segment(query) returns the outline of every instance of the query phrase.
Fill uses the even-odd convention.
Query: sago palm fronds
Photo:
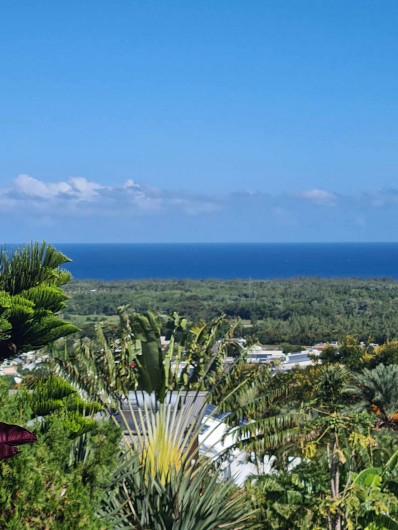
[[[381,364],[372,370],[365,369],[362,373],[352,375],[352,383],[346,389],[346,393],[358,401],[354,408],[358,410],[366,410],[375,414],[377,426],[386,427],[394,429],[398,429],[398,365],[385,366]]]
[[[222,386],[223,392],[217,391],[212,393],[218,396],[218,404],[221,410],[229,413],[225,420],[233,429],[237,446],[260,460],[267,455],[284,453],[290,450],[292,445],[302,437],[302,425],[309,419],[309,415],[303,410],[299,409],[287,410],[289,403],[290,382],[273,377],[268,367],[258,367],[246,373],[244,378],[239,371],[239,379],[234,378],[234,369],[226,377]]]
[[[351,376],[351,372],[345,365],[331,364],[326,364],[321,366],[320,366],[316,384],[315,385],[316,393],[316,397],[315,397],[317,404],[323,408],[334,408],[339,402],[344,394],[344,390]]]

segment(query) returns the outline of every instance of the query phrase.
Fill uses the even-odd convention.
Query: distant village
[[[338,341],[332,341],[327,343],[323,342],[308,346],[301,350],[284,353],[282,349],[271,349],[265,345],[258,344],[247,347],[247,341],[243,338],[236,338],[231,340],[238,345],[242,350],[246,350],[246,360],[247,364],[267,364],[271,365],[273,371],[288,371],[294,368],[304,368],[316,362],[321,353],[326,347],[331,346],[338,349]],[[28,351],[11,360],[4,360],[0,365],[0,376],[13,376],[17,385],[22,381],[21,374],[27,371],[32,372],[42,364],[49,362],[49,356],[39,351]],[[161,340],[162,350],[166,350],[169,344],[168,340],[162,335]],[[226,363],[231,364],[235,361],[235,357],[227,357]],[[370,346],[376,347],[379,345],[373,342]],[[361,346],[365,347],[365,343],[361,343]]]
[[[49,361],[49,356],[39,351],[30,351],[19,354],[19,356],[11,360],[5,359],[0,365],[0,376],[13,376],[14,380],[17,385],[23,381],[21,375],[25,372],[32,372],[40,366],[40,365]]]

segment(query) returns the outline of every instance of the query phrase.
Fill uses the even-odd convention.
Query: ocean
[[[78,279],[122,280],[131,279],[262,279],[285,278],[308,276],[323,277],[357,277],[368,278],[373,277],[398,278],[398,243],[365,243],[247,244],[235,243],[191,244],[55,244],[55,246],[73,260],[66,268]]]

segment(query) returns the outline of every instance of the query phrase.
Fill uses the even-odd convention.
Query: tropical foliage
[[[161,530],[186,530],[190,529],[203,530],[254,528],[253,521],[254,510],[247,507],[244,491],[240,490],[230,481],[221,482],[211,461],[200,456],[194,448],[200,426],[190,422],[192,417],[193,407],[182,406],[179,410],[169,404],[161,404],[157,410],[145,409],[145,427],[132,429],[125,423],[128,435],[127,442],[126,463],[115,478],[115,484],[110,490],[109,496],[104,503],[104,514],[112,515],[114,528],[125,528]],[[131,410],[133,419],[135,412]]]
[[[396,286],[384,281],[331,281],[249,282],[245,296],[238,283],[230,282],[239,292],[232,305],[222,297],[226,283],[217,290],[213,284],[204,301],[192,294],[187,319],[179,316],[172,308],[179,287],[191,289],[191,282],[173,283],[175,290],[168,295],[161,283],[151,283],[145,300],[156,309],[167,307],[168,316],[150,311],[140,312],[121,305],[115,319],[96,323],[94,332],[54,341],[77,330],[57,316],[65,310],[66,296],[61,288],[70,277],[59,268],[68,259],[48,245],[32,245],[0,259],[0,343],[2,355],[14,355],[21,348],[36,348],[51,343],[51,362],[43,369],[25,377],[21,386],[10,394],[10,382],[0,382],[0,453],[16,454],[18,444],[38,439],[34,445],[25,447],[17,458],[0,463],[0,527],[15,529],[87,529],[184,530],[243,529],[382,530],[398,528],[398,386],[397,341],[393,339],[392,315],[387,317],[375,297],[393,298]],[[271,366],[248,366],[239,335],[254,339],[261,336],[272,342],[290,342],[281,346],[285,349],[316,339],[340,338],[339,344],[327,345],[313,365],[285,373]],[[221,474],[239,453],[257,471],[240,486]],[[215,314],[206,320],[197,318],[207,304],[222,305],[229,316],[248,311],[250,321],[243,324]],[[198,447],[199,436],[212,439],[211,425],[222,425],[225,434],[216,451],[201,454]],[[80,289],[82,308],[87,302],[84,284],[70,285],[72,294]],[[204,427],[200,424],[208,402],[215,405]],[[378,346],[371,342],[375,332],[390,340]],[[143,293],[144,284],[133,284],[135,294]],[[113,287],[100,286],[107,299]],[[270,302],[264,300],[263,293],[277,294]],[[199,292],[206,292],[206,282],[196,285]],[[160,304],[149,303],[155,290]],[[118,286],[114,287],[117,300],[123,302]],[[369,311],[375,315],[375,322],[369,322]],[[321,296],[330,296],[326,306]],[[90,291],[94,302],[98,291]]]
[[[78,331],[77,327],[63,320],[57,316],[58,312],[65,308],[68,297],[60,287],[70,281],[71,277],[69,273],[59,268],[70,260],[51,246],[43,243],[30,245],[17,249],[10,254],[4,250],[0,255],[0,358],[8,358],[23,350],[41,348],[57,339]]]
[[[190,327],[175,313],[166,321],[168,343],[163,351],[160,338],[161,323],[157,316],[151,312],[140,314],[133,312],[129,314],[124,306],[119,311],[119,329],[107,335],[100,323],[96,325],[96,336],[92,339],[76,340],[70,348],[54,348],[53,355],[61,374],[98,401],[115,405],[130,391],[140,390],[149,394],[154,393],[159,401],[163,402],[167,391],[183,389],[207,389],[223,378],[223,369],[227,346],[237,323],[228,323],[223,316],[206,323],[202,322]]]
[[[8,386],[4,383],[0,386],[1,420],[22,423],[34,431],[38,441],[31,447],[27,447],[16,458],[2,462],[0,466],[0,527],[16,530],[30,529],[51,530],[78,528],[94,530],[109,528],[108,524],[98,518],[96,514],[104,495],[104,489],[111,481],[113,471],[118,466],[120,431],[110,420],[97,421],[82,413],[93,411],[93,404],[79,401],[79,406],[70,406],[70,399],[76,391],[64,382],[52,378],[39,380],[33,393],[23,389],[13,395],[9,394]],[[42,421],[42,413],[46,419]]]
[[[115,337],[106,338],[102,328],[98,325],[96,341],[78,341],[72,351],[58,352],[55,358],[61,374],[68,378],[87,395],[98,399],[125,431],[123,463],[103,506],[103,514],[113,517],[114,528],[160,529],[171,530],[194,528],[205,530],[220,528],[249,528],[253,510],[247,508],[244,492],[240,491],[230,482],[221,483],[211,460],[199,456],[195,448],[201,426],[194,413],[199,414],[207,402],[194,403],[204,395],[202,391],[222,373],[223,341],[215,345],[225,321],[221,317],[209,323],[200,323],[189,330],[184,321],[174,313],[168,323],[168,345],[166,351],[162,353],[160,338],[160,323],[154,314],[128,314],[125,308],[120,308],[120,333]],[[154,396],[147,406],[144,398],[144,410],[133,408],[130,394]],[[190,389],[194,397],[187,403],[186,394]]]
[[[167,315],[175,311],[192,321],[208,321],[222,314],[230,318],[240,318],[239,334],[250,340],[258,340],[264,344],[310,345],[320,341],[342,340],[349,335],[356,337],[361,341],[381,343],[398,338],[398,281],[391,279],[342,279],[297,278],[282,280],[180,280],[100,281],[74,281],[66,286],[66,291],[72,297],[64,314],[87,333],[91,333],[92,323],[107,319],[112,325],[118,307],[124,303],[138,312],[145,312],[151,309],[158,313]]]
[[[9,358],[14,356],[23,349],[38,349],[52,342],[57,339],[78,331],[75,326],[60,319],[57,314],[65,305],[66,296],[61,287],[71,279],[70,274],[60,269],[61,265],[70,260],[51,246],[44,243],[28,245],[22,248],[17,248],[10,254],[4,251],[0,254],[0,359]],[[36,441],[36,436],[16,425],[7,425],[3,423],[0,426],[0,437],[2,441],[0,449],[0,460],[11,457],[18,453],[15,446]]]
[[[378,427],[387,427],[396,430],[398,429],[398,365],[385,366],[380,364],[372,370],[365,369],[359,374],[352,375],[352,386],[346,389],[346,392],[356,398],[356,402],[355,406],[357,410],[367,410],[373,413],[377,418],[376,423]]]

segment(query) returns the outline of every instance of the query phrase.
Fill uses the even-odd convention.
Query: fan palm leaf
[[[224,528],[252,528],[253,511],[247,509],[244,492],[236,488],[232,482],[220,482],[218,475],[210,460],[199,455],[194,449],[200,426],[193,422],[191,414],[192,402],[187,408],[183,404],[180,408],[167,404],[160,404],[157,410],[145,407],[143,411],[130,409],[135,427],[133,431],[129,423],[125,420],[126,439],[126,461],[116,477],[103,508],[103,515],[111,515],[116,528],[127,528],[161,530],[214,530]]]

